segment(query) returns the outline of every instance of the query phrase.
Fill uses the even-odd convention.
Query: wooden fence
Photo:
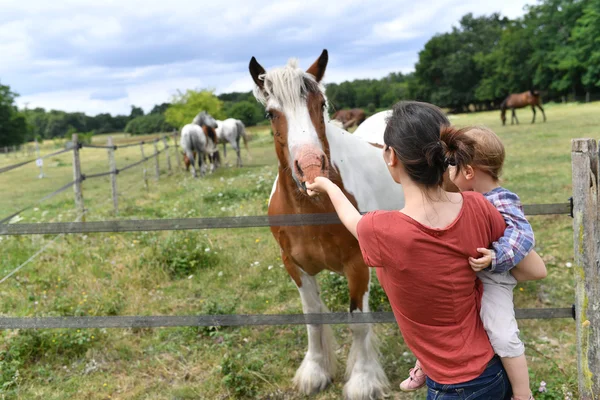
[[[518,318],[575,318],[577,333],[578,375],[580,399],[600,400],[600,213],[598,209],[599,159],[597,142],[592,139],[577,139],[572,141],[573,198],[571,203],[526,205],[525,210],[527,215],[570,214],[573,218],[575,265],[575,303],[573,308],[554,308],[517,310]],[[0,329],[29,328],[134,327],[183,326],[230,326],[253,325],[364,323],[394,322],[393,315],[389,313],[367,313],[357,316],[344,313],[296,315],[233,315],[161,316],[84,317],[0,318]],[[239,228],[288,224],[295,225],[340,223],[337,217],[329,214],[300,216],[296,215],[272,217],[264,216],[251,217],[129,221],[110,221],[34,224],[12,224],[0,223],[0,235],[60,233],[146,231],[192,229],[208,229]],[[114,163],[114,151],[118,149],[109,138],[108,146],[91,146],[108,149],[109,172],[86,177],[81,174],[79,151],[81,147],[75,134],[73,140],[73,181],[75,204],[78,211],[84,212],[82,183],[86,178],[110,175],[114,210],[118,213],[118,203],[116,197],[117,175],[124,170],[154,158],[155,176],[159,179],[158,150],[158,140],[154,140],[154,154],[146,157],[141,149],[142,160],[117,170]],[[171,169],[171,160],[167,157],[167,169]],[[167,141],[162,139],[164,146],[168,149]],[[144,166],[143,175],[145,180],[147,172]]]

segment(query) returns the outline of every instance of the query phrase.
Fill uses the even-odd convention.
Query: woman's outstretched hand
[[[317,196],[321,193],[327,193],[329,189],[333,186],[335,186],[328,178],[324,177],[316,177],[313,183],[306,183],[306,186],[308,195],[312,197]]]

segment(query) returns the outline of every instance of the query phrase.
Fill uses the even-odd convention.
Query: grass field
[[[267,228],[260,229],[72,235],[60,237],[49,248],[0,287],[0,311],[3,316],[112,315],[182,315],[204,313],[301,313],[298,292],[282,267],[278,249]],[[290,382],[306,351],[306,328],[284,326],[225,329],[193,328],[2,331],[0,347],[0,398],[12,399],[226,399],[234,398],[297,399]],[[148,189],[144,184],[141,165],[118,175],[120,218],[133,219],[255,215],[266,214],[266,204],[278,166],[268,128],[252,129],[251,160],[243,153],[246,168],[225,167],[202,179],[195,180],[178,168],[168,175],[164,155],[160,156],[161,177],[155,181],[153,160],[147,163]],[[518,111],[522,125],[501,127],[498,111],[452,116],[455,125],[484,124],[498,132],[508,149],[503,185],[519,194],[524,203],[566,202],[571,191],[570,138],[600,137],[600,104],[546,105],[548,123],[528,124],[529,110]],[[564,399],[568,392],[576,399],[575,328],[572,320],[520,321],[529,361],[532,389],[536,393],[541,381],[547,382],[547,392],[535,394],[537,399]],[[546,262],[550,276],[543,281],[519,285],[514,297],[518,307],[569,307],[573,302],[573,279],[570,267],[573,256],[571,219],[566,216],[531,217],[537,240],[537,249]],[[71,153],[45,160],[45,179],[39,179],[35,163],[0,175],[0,219],[73,180]],[[424,399],[425,393],[401,394],[396,388],[414,362],[395,324],[376,325],[382,343],[384,367],[395,389],[394,399]],[[0,280],[55,236],[0,237]],[[108,178],[84,180],[83,191],[88,221],[114,219]],[[72,221],[76,216],[71,189],[20,215],[22,222]],[[346,311],[348,306],[345,281],[335,275],[320,274],[323,298],[333,311]],[[108,169],[107,150],[82,149],[83,173],[103,172]],[[341,363],[345,363],[352,335],[347,326],[335,326]],[[117,150],[117,167],[137,161],[142,156],[138,147]],[[314,399],[341,399],[342,374],[333,385]],[[390,309],[384,295],[375,288],[372,304],[382,311]],[[27,158],[0,155],[0,168]],[[51,152],[65,144],[49,142],[43,144],[42,154]],[[114,135],[118,143],[141,139]],[[93,143],[105,143],[106,136],[97,136]],[[152,145],[145,145],[146,156],[153,151]],[[228,162],[235,164],[234,153],[229,153]],[[171,152],[173,167],[177,160]]]

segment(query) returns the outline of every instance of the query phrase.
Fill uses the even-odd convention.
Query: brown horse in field
[[[366,119],[366,114],[362,109],[354,108],[356,109],[344,110],[339,110],[333,115],[332,119],[339,121],[343,124],[343,129],[347,130],[349,128],[355,125],[358,126]]]
[[[401,209],[404,203],[402,187],[394,183],[381,159],[381,150],[327,121],[327,99],[322,81],[328,61],[328,54],[325,49],[319,58],[305,71],[299,68],[296,60],[291,60],[286,66],[266,71],[253,57],[248,68],[255,83],[254,96],[264,105],[274,133],[274,149],[278,159],[278,172],[269,201],[268,216],[326,213],[334,213],[335,209],[328,197],[309,197],[306,190],[306,182],[313,182],[318,175],[328,177],[339,186],[360,211]],[[340,223],[330,225],[272,226],[271,231],[280,248],[282,261],[288,273],[298,288],[304,313],[323,313],[328,311],[320,296],[316,275],[325,270],[344,275],[348,281],[350,314],[369,312],[370,272],[363,259],[357,240]],[[385,397],[389,392],[389,382],[382,367],[374,333],[370,324],[350,324],[353,340],[347,359],[344,398],[348,400],[369,400]],[[336,377],[336,347],[331,325],[307,325],[308,350],[293,380],[295,386],[302,394],[309,395],[324,390]]]
[[[539,107],[543,115],[544,122],[546,122],[546,118],[544,110],[542,107],[540,94],[538,91],[531,89],[532,90],[517,94],[511,94],[501,103],[501,119],[504,126],[506,121],[506,111],[508,107],[512,110],[511,125],[514,123],[513,118],[519,125],[519,122],[516,116],[515,109],[531,106],[533,113],[532,123],[535,123],[536,113],[535,106]]]

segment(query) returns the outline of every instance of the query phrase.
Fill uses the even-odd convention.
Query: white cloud
[[[401,0],[349,0],[345,1],[301,0],[279,1],[257,0],[230,0],[223,2],[208,0],[64,0],[0,0],[0,79],[21,95],[18,104],[71,111],[129,113],[131,103],[148,110],[154,105],[168,100],[177,89],[212,87],[219,92],[250,90],[253,86],[247,70],[248,60],[254,55],[267,68],[283,65],[289,57],[299,57],[303,66],[308,67],[324,47],[330,51],[330,62],[325,80],[329,83],[358,78],[379,78],[393,71],[411,71],[424,42],[435,33],[447,31],[468,11],[480,15],[499,11],[512,18],[521,14],[523,5],[534,0],[508,0],[501,2],[466,0],[436,0],[427,4]]]

